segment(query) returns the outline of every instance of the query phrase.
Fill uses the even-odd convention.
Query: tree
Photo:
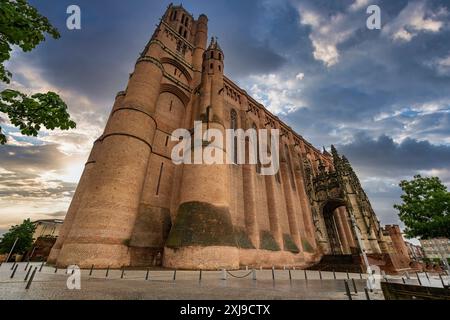
[[[440,237],[450,238],[450,194],[442,183],[438,177],[423,177],[416,175],[412,181],[402,180],[399,185],[403,191],[401,198],[403,203],[399,205],[395,203],[394,208],[398,210],[401,221],[403,221],[406,227],[405,233],[408,238],[417,237],[425,239]]]
[[[0,81],[9,84],[12,74],[5,68],[4,63],[11,58],[12,46],[18,46],[25,52],[31,51],[40,43],[45,40],[45,34],[48,34],[55,39],[61,37],[56,28],[51,25],[47,18],[43,16],[25,0],[0,0]],[[38,132],[42,126],[52,130],[56,128],[67,130],[71,128],[75,128],[76,124],[71,120],[67,110],[67,106],[61,98],[54,92],[39,93],[29,96],[20,92],[15,90],[8,89],[0,92],[0,112],[5,113],[9,118],[12,124],[20,129],[22,134],[30,136],[37,136]],[[0,144],[5,144],[7,140],[0,126]]]
[[[0,254],[9,253],[14,244],[15,240],[18,239],[13,251],[12,254],[16,253],[23,254],[30,250],[33,244],[33,234],[35,230],[35,226],[33,224],[30,219],[26,219],[19,225],[12,226],[7,233],[4,234],[0,240]]]

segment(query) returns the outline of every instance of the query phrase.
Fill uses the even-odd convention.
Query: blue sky
[[[191,0],[182,3],[195,17],[202,13],[208,15],[210,36],[217,36],[225,54],[225,73],[317,147],[334,145],[351,160],[383,224],[399,223],[392,205],[400,200],[399,181],[417,174],[437,175],[450,187],[450,5],[448,1],[427,0],[338,0],[281,0],[211,1]],[[38,218],[60,217],[64,215],[93,141],[100,135],[117,91],[123,90],[138,55],[152,34],[169,1],[132,0],[128,1],[57,1],[31,1],[61,32],[61,40],[49,39],[30,54],[15,51],[8,67],[14,74],[12,87],[31,92],[50,90],[60,93],[67,102],[71,113],[78,124],[77,129],[69,132],[52,132],[44,130],[38,138],[23,138],[4,119],[2,125],[9,135],[10,144],[0,147],[0,230],[27,217]],[[80,5],[82,15],[82,30],[69,31],[66,27],[66,8],[72,4]],[[381,7],[382,30],[367,30],[366,25],[368,4],[377,4]]]

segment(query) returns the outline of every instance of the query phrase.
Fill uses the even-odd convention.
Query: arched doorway
[[[342,236],[339,231],[338,218],[335,213],[338,207],[345,206],[345,202],[339,199],[336,199],[327,201],[323,207],[322,211],[325,227],[329,245],[330,254],[335,255],[339,255],[344,254],[343,249],[342,239],[341,238]]]

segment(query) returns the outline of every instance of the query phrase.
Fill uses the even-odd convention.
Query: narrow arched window
[[[256,158],[256,171],[257,173],[261,173],[261,167],[259,153],[259,138],[258,131],[257,127],[255,123],[253,123],[252,127],[256,132],[256,143],[257,147],[256,149],[257,153]]]
[[[231,122],[230,123],[230,128],[235,131],[237,128],[238,127],[237,122],[237,114],[235,110],[233,108],[230,113]],[[233,157],[233,161],[236,165],[238,162],[238,140],[236,136],[234,136],[233,145],[233,152],[234,152]]]
[[[292,188],[295,190],[295,186],[294,177],[293,169],[291,160],[288,146],[285,143],[285,156],[288,166],[290,180]]]

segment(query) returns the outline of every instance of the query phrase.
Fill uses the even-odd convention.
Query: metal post
[[[30,263],[29,261],[28,261],[25,266],[24,271],[26,271]]]
[[[369,300],[370,300],[370,297],[369,292],[367,288],[367,287],[364,288],[366,299]]]
[[[445,284],[441,274],[439,272],[439,275],[443,288],[445,288]]]
[[[254,269],[252,269],[252,278],[255,282],[257,279],[256,270]]]
[[[16,264],[10,277],[12,279],[14,276],[17,270],[18,266],[18,264]]]
[[[350,280],[350,278],[348,270],[346,271],[347,279]]]
[[[27,284],[25,289],[27,289],[27,291],[30,287],[36,273],[37,269],[37,267],[35,267]]]
[[[31,271],[32,267],[31,266],[28,270],[28,271],[24,279],[24,282],[27,281]]]
[[[333,270],[333,276],[335,280],[337,279],[336,274],[334,268]]]
[[[288,271],[289,275],[289,279],[291,282],[292,278],[291,271],[290,268]]]
[[[41,272],[45,263],[46,262],[42,262],[40,268],[39,267],[39,272]]]
[[[55,268],[54,273],[56,274],[58,270],[58,267],[56,265]]]
[[[320,269],[319,271],[319,277],[321,281],[322,279],[322,274]]]
[[[275,274],[274,267],[272,267],[272,278],[274,282],[275,280]]]
[[[352,300],[352,298],[351,294],[347,280],[344,280],[345,288],[346,292],[346,296],[347,295],[349,300]]]
[[[352,280],[352,282],[355,294],[357,294],[358,293],[356,285],[354,278],[350,279]]]
[[[308,280],[307,273],[306,269],[305,271],[304,269],[304,274],[305,280]]]
[[[403,284],[406,284],[405,278],[403,276],[402,279]]]
[[[16,245],[19,238],[17,236],[14,243],[5,261],[7,263],[9,260],[11,256]]]
[[[363,279],[361,271],[359,274],[361,281]]]
[[[203,280],[202,279],[202,269],[200,269],[199,274],[199,281]]]
[[[107,278],[109,274],[110,266],[108,265],[106,272],[105,278],[106,277]]]
[[[416,274],[420,287],[422,285],[422,281],[421,283],[420,277],[417,271]]]
[[[125,270],[123,266],[122,268],[121,279],[123,279]]]
[[[177,280],[176,279],[176,275],[177,271],[175,268],[173,275],[173,281]]]
[[[12,267],[11,265],[11,269],[9,270],[13,270],[16,264],[16,263],[14,260]]]

